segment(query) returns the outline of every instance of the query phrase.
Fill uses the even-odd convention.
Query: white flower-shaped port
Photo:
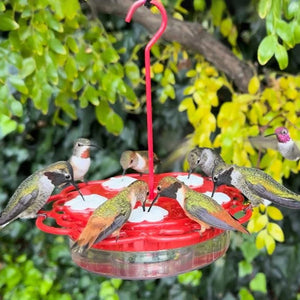
[[[118,190],[120,190],[126,187],[132,183],[133,182],[138,180],[129,176],[121,176],[119,177],[113,177],[103,182],[102,185],[104,187],[107,189]]]

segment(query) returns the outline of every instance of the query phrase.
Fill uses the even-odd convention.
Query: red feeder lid
[[[229,243],[229,233],[219,229],[211,228],[199,235],[200,225],[187,217],[177,201],[171,198],[161,197],[149,212],[143,212],[139,202],[133,211],[128,222],[122,227],[118,241],[115,237],[109,237],[93,246],[86,257],[82,257],[78,254],[72,253],[73,260],[86,269],[86,264],[90,266],[89,270],[109,276],[116,276],[126,278],[132,278],[125,273],[111,273],[112,264],[107,268],[107,274],[101,262],[100,270],[97,266],[97,254],[104,252],[117,255],[119,260],[122,253],[130,254],[127,258],[129,263],[139,262],[144,264],[148,260],[153,263],[153,259],[159,263],[167,259],[169,262],[173,255],[174,250],[183,249],[188,252],[188,248],[204,243],[219,245],[216,249],[208,247],[201,251],[201,255],[193,259],[193,266],[198,267],[210,263],[225,253]],[[36,224],[39,229],[48,233],[68,235],[72,241],[76,240],[83,229],[93,211],[101,202],[114,196],[132,181],[138,179],[148,182],[148,175],[131,174],[126,176],[118,176],[108,179],[79,184],[81,192],[84,196],[85,202],[72,187],[65,188],[60,194],[49,197],[49,202],[53,202],[51,210],[40,212],[54,219],[59,227],[52,227],[43,222],[48,219],[40,215],[37,219]],[[251,210],[245,210],[246,206],[243,203],[244,198],[236,188],[222,186],[217,189],[214,199],[222,201],[223,207],[238,218],[241,223],[248,221],[251,216]],[[200,192],[211,194],[213,185],[212,180],[193,173],[188,181],[186,173],[165,173],[154,175],[154,183],[156,187],[160,179],[166,176],[174,176],[183,181],[193,189]],[[135,273],[134,278],[142,278]],[[143,257],[139,257],[139,253],[143,253]],[[182,265],[178,273],[186,270],[181,270]],[[154,252],[156,256],[152,257]],[[155,276],[163,277],[156,274]]]

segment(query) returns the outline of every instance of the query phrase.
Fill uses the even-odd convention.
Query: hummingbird
[[[67,183],[73,184],[78,189],[73,180],[73,172],[71,164],[66,161],[59,161],[48,166],[40,170],[35,172],[24,180],[18,187],[9,200],[7,205],[2,212],[0,218],[0,230],[14,220],[19,218],[24,219],[37,217],[38,212],[46,203],[56,186],[57,187],[61,187]]]
[[[123,152],[120,159],[120,163],[123,169],[123,175],[125,175],[127,169],[131,168],[132,169],[138,172],[142,175],[143,173],[147,173],[149,172],[148,165],[148,151],[134,151],[128,150]],[[154,154],[153,160],[154,164],[154,168],[155,167],[160,161],[155,153]]]
[[[293,209],[300,209],[300,195],[299,195],[288,189],[273,179],[272,177],[261,170],[255,168],[241,167],[234,165],[219,164],[221,165],[216,166],[213,172],[213,179],[214,185],[212,197],[217,187],[224,184],[233,186],[241,191],[241,192],[250,202],[252,206],[257,206],[267,200],[282,206]]]
[[[148,185],[145,181],[137,180],[121,191],[115,196],[102,204],[97,208],[95,210],[88,220],[87,224],[76,241],[71,248],[76,252],[83,254],[95,244],[101,241],[112,234],[118,238],[120,230],[129,218],[131,213],[135,206],[137,201],[141,201],[144,212],[145,210],[145,203],[149,192]]]
[[[74,180],[77,181],[85,181],[84,177],[85,175],[88,171],[91,163],[90,154],[90,148],[93,147],[97,147],[96,145],[92,143],[89,139],[84,138],[80,138],[75,141],[73,148],[73,152],[72,155],[69,160],[73,168],[74,176]]]
[[[217,152],[217,151],[211,148],[203,147],[197,147],[190,151],[187,158],[190,167],[188,177],[189,178],[191,174],[196,167],[200,167],[201,171],[208,177],[212,177],[212,172],[215,164],[224,163],[224,161],[221,157]]]
[[[159,196],[163,196],[176,199],[188,217],[201,225],[201,233],[212,226],[218,228],[225,230],[237,230],[243,233],[248,233],[248,231],[232,216],[220,205],[212,198],[204,194],[194,191],[182,182],[175,178],[170,176],[166,176],[159,181],[157,188],[158,194],[151,204],[148,211],[150,210],[153,204],[158,198]]]
[[[290,137],[288,129],[285,127],[279,127],[275,129],[275,133],[264,136],[249,137],[250,142],[252,146],[259,149],[262,148],[270,148],[279,151],[283,157],[289,160],[295,161],[300,159],[300,150],[295,142]]]

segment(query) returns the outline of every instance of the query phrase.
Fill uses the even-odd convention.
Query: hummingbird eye
[[[287,134],[287,130],[285,129],[284,128],[281,132],[281,134],[285,134],[283,135]]]
[[[161,191],[161,187],[159,185],[157,188],[158,191]]]
[[[65,179],[69,180],[70,178],[71,180],[71,175],[70,174],[66,174],[65,177]]]
[[[218,176],[216,175],[214,176],[213,177],[213,182],[217,182],[218,180]]]

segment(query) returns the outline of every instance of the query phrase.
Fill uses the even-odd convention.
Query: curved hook
[[[153,189],[154,191],[154,170],[153,163],[154,165],[153,152],[153,143],[152,120],[152,112],[151,89],[150,61],[150,52],[151,48],[161,36],[165,30],[167,25],[167,14],[165,10],[163,5],[159,2],[155,0],[150,1],[144,0],[140,0],[133,3],[129,10],[125,19],[126,22],[130,22],[134,13],[139,6],[145,5],[150,2],[150,4],[155,5],[160,11],[162,18],[161,26],[148,43],[145,49],[145,66],[146,88],[146,96],[147,118],[147,125],[148,147],[149,171],[149,178],[148,182],[149,186],[149,199],[152,200],[154,199]]]

